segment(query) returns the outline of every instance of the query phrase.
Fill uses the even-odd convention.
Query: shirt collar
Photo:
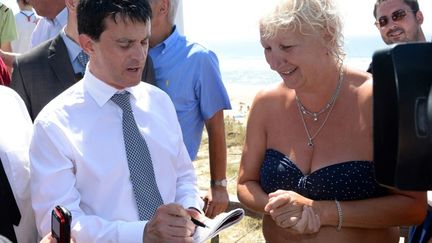
[[[101,107],[110,100],[113,95],[117,93],[121,93],[122,92],[127,91],[132,94],[131,95],[131,96],[136,97],[136,88],[139,84],[136,86],[130,87],[120,90],[117,89],[109,85],[92,74],[89,70],[89,68],[87,68],[83,79],[84,85],[84,90],[86,90],[93,98],[100,107]]]
[[[150,49],[154,49],[157,52],[164,52],[175,44],[180,37],[180,34],[177,29],[175,25],[174,24],[173,31],[169,37],[165,39],[165,40],[154,47]]]
[[[67,8],[65,7],[55,18],[51,20],[47,18],[45,19],[50,20],[47,22],[55,26],[65,26],[67,22],[68,14]]]
[[[60,33],[62,38],[65,43],[69,56],[71,63],[76,59],[78,55],[82,50],[82,48],[72,39],[68,36],[67,36],[65,32],[65,28],[64,27]]]

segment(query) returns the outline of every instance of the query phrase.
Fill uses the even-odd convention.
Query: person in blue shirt
[[[205,124],[209,139],[209,157],[211,180],[209,189],[205,198],[207,202],[205,209],[207,217],[213,217],[225,210],[228,205],[228,194],[226,188],[226,147],[224,121],[224,109],[231,109],[229,98],[221,78],[217,56],[213,52],[198,44],[190,41],[184,36],[180,34],[174,23],[179,0],[149,0],[152,10],[152,25],[149,54],[153,60],[157,86],[166,92],[174,103],[183,135],[183,139],[191,159],[195,160],[201,141],[204,126]]]

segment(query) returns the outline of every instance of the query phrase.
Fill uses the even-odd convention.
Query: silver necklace
[[[295,98],[298,105],[302,113],[302,114],[312,116],[314,122],[318,121],[318,116],[325,112],[331,107],[332,107],[335,102],[339,92],[342,84],[343,74],[341,73],[342,67],[342,63],[341,66],[339,69],[340,71],[338,84],[336,89],[329,101],[322,109],[317,112],[313,112],[308,110],[302,103],[298,96],[296,94]]]
[[[338,85],[337,86],[334,94],[331,100],[326,106],[330,106],[327,108],[322,108],[328,110],[329,108],[329,110],[323,122],[317,130],[314,135],[311,135],[308,128],[304,117],[307,113],[303,113],[302,105],[300,101],[297,97],[297,94],[296,97],[296,101],[300,115],[306,134],[308,138],[308,142],[307,145],[312,148],[313,148],[314,144],[313,141],[318,135],[326,123],[333,109],[336,102],[336,100],[340,92],[341,87],[343,79],[344,73],[343,74],[342,63],[341,65],[339,75]]]

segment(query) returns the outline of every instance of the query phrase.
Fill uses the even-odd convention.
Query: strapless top
[[[294,191],[308,198],[315,200],[332,200],[336,199],[341,201],[354,200],[358,200],[382,196],[388,194],[388,190],[377,183],[374,174],[374,163],[370,161],[351,161],[330,165],[319,169],[305,176],[300,169],[287,156],[280,152],[273,149],[267,149],[260,171],[260,183],[262,188],[266,193],[270,193],[279,189]]]

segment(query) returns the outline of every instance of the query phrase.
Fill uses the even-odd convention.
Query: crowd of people
[[[227,157],[223,111],[232,108],[222,80],[217,54],[181,35],[174,21],[180,0],[153,0],[143,1],[121,0],[17,0],[21,12],[14,16],[9,8],[1,4],[0,32],[0,140],[0,213],[0,235],[13,242],[56,242],[51,233],[51,211],[57,204],[66,207],[72,213],[71,234],[73,242],[192,242],[196,225],[190,219],[205,221],[225,211],[229,202],[226,177]],[[259,35],[267,63],[282,78],[280,83],[258,92],[249,111],[246,133],[238,175],[237,196],[244,206],[263,215],[262,228],[265,242],[399,242],[399,226],[412,226],[410,242],[427,242],[430,238],[431,216],[425,192],[401,190],[380,185],[374,177],[372,122],[372,75],[365,70],[358,70],[344,64],[342,22],[334,0],[282,0],[259,21]],[[426,42],[421,26],[424,18],[416,0],[377,0],[373,8],[377,28],[385,43]],[[209,164],[211,180],[205,196],[199,193],[193,162],[196,158],[204,128],[209,137]]]

